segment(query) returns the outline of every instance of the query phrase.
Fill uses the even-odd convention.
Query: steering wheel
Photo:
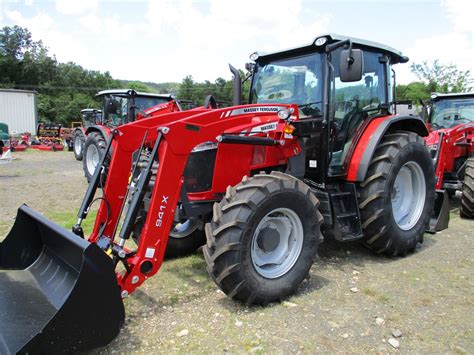
[[[204,107],[207,109],[217,109],[217,102],[213,96],[211,95],[209,95],[205,97],[204,103]]]

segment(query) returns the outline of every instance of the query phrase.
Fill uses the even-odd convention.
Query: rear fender
[[[93,132],[97,132],[101,134],[104,138],[104,139],[108,139],[108,138],[110,135],[110,129],[107,127],[99,125],[94,125],[89,127],[88,127],[85,133],[87,135]]]
[[[87,129],[83,127],[78,127],[74,129],[74,134],[79,133],[83,135],[84,135],[88,134],[86,133]]]
[[[357,142],[352,154],[349,158],[347,180],[353,182],[360,182],[364,180],[371,160],[378,145],[385,134],[390,131],[397,131],[402,130],[416,133],[423,137],[427,136],[429,133],[424,121],[420,117],[414,116],[402,116],[394,115],[379,117],[374,119],[365,127],[364,131]]]

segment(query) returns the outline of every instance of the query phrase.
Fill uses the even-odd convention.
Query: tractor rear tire
[[[472,157],[467,159],[462,190],[461,202],[460,213],[462,217],[469,218],[474,218],[474,157]]]
[[[360,184],[358,197],[361,221],[364,235],[364,244],[376,253],[384,253],[391,256],[404,256],[410,252],[414,252],[418,243],[423,241],[423,236],[429,222],[434,205],[436,195],[435,188],[435,176],[433,164],[423,139],[418,134],[402,131],[385,135],[376,150],[369,165],[365,181]]]
[[[86,140],[84,145],[83,156],[83,168],[85,176],[88,182],[92,179],[95,169],[95,167],[102,158],[105,152],[107,145],[105,138],[100,133],[96,132],[91,132],[88,136]],[[104,177],[102,181],[105,181]]]
[[[306,184],[291,176],[278,172],[273,172],[269,175],[260,174],[250,178],[244,177],[241,183],[233,187],[229,186],[222,201],[214,204],[212,221],[205,226],[207,242],[203,249],[208,272],[220,289],[231,298],[239,300],[247,304],[266,304],[283,299],[294,292],[308,274],[322,239],[320,229],[323,218],[318,209],[319,202]]]
[[[83,157],[84,145],[85,145],[86,137],[83,132],[79,131],[75,131],[72,137],[73,143],[72,145],[75,158],[79,161],[82,161]]]

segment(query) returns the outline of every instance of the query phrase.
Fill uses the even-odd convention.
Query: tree
[[[89,108],[100,108],[100,102],[94,97],[98,91],[110,88],[122,88],[120,82],[112,78],[109,72],[104,73],[92,70],[88,70],[72,62],[64,63],[58,63],[54,56],[49,55],[48,50],[41,41],[33,41],[32,36],[28,29],[17,26],[11,27],[5,26],[0,31],[0,86],[11,88],[36,90],[38,94],[38,111],[40,120],[66,123],[79,119],[80,109]]]
[[[133,90],[141,92],[155,93],[156,92],[154,89],[147,85],[141,82],[133,81],[135,82],[132,82],[128,83],[127,88],[133,89]]]
[[[413,63],[411,67],[412,72],[421,80],[426,84],[429,91],[432,92],[448,93],[453,92],[465,92],[470,91],[470,87],[468,87],[468,83],[470,76],[470,70],[463,71],[458,69],[456,65],[451,64],[447,65],[442,65],[438,60],[434,60],[430,66],[426,61],[421,64]]]
[[[17,26],[11,27],[5,26],[0,31],[0,82],[3,86],[7,86],[17,88],[27,88],[27,85],[32,86],[36,85],[45,79],[51,79],[55,74],[56,58],[48,56],[48,51],[43,45],[41,41],[33,41],[30,32],[25,28]]]
[[[424,100],[430,97],[431,92],[429,86],[422,82],[413,82],[406,85],[397,84],[396,88],[396,92],[397,100],[411,100],[415,105],[419,105],[420,100]]]

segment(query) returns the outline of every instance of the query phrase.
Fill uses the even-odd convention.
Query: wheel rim
[[[177,239],[181,239],[187,237],[195,231],[198,227],[197,221],[193,219],[188,219],[183,222],[178,223],[174,224],[173,228],[170,233],[170,237]]]
[[[301,252],[303,244],[303,227],[300,219],[296,213],[292,210],[287,208],[279,208],[271,211],[261,220],[254,232],[251,245],[251,257],[254,268],[262,277],[274,279],[287,273],[295,264]]]
[[[80,137],[81,136],[76,136],[74,140],[74,150],[77,155],[80,155],[82,150],[82,141]]]
[[[400,229],[405,230],[411,229],[419,220],[422,214],[424,208],[426,193],[426,184],[423,171],[418,163],[411,161],[403,165],[396,177],[391,193],[391,201],[393,214],[395,221]]]
[[[95,169],[99,162],[99,152],[96,146],[95,145],[91,145],[87,148],[86,157],[86,163],[87,169],[90,175],[94,174]]]

